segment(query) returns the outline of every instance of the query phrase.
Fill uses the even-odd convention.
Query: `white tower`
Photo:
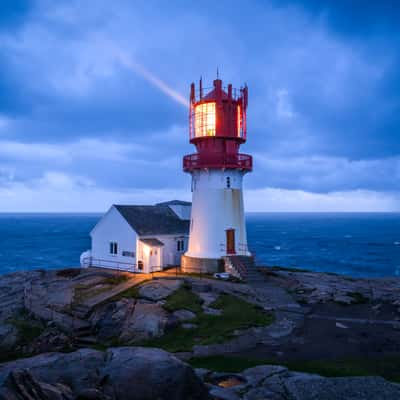
[[[240,145],[246,141],[246,113],[248,93],[247,86],[235,91],[229,83],[226,92],[222,87],[222,80],[216,79],[210,93],[203,96],[202,81],[197,98],[194,84],[191,85],[190,108],[190,142],[196,146],[197,153],[185,156],[183,160],[183,170],[192,174],[192,209],[188,250],[182,258],[182,270],[187,271],[217,272],[224,268],[223,257],[250,257],[247,245],[247,240],[243,201],[242,182],[244,174],[252,170],[252,156],[238,153]]]

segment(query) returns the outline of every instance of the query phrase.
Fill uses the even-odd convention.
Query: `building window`
[[[231,188],[231,181],[230,177],[226,177],[226,186],[227,188]]]
[[[143,269],[143,261],[139,260],[141,261],[138,261],[138,270],[142,271]]]
[[[214,102],[205,103],[199,104],[195,107],[194,113],[195,137],[211,136],[215,136],[216,132],[216,103]]]
[[[177,251],[179,252],[183,252],[184,250],[184,240],[177,240]]]
[[[118,253],[118,246],[117,242],[110,242],[110,254],[117,255]]]
[[[135,252],[127,251],[123,251],[122,254],[122,256],[126,257],[130,257],[135,258]]]

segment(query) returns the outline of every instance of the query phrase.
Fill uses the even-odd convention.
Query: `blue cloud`
[[[399,26],[395,23],[399,13],[393,2],[355,2],[351,8],[347,2],[278,1],[218,2],[205,1],[188,6],[185,2],[137,2],[134,7],[129,1],[122,1],[112,7],[104,0],[90,2],[38,0],[34,2],[14,1],[5,3],[0,19],[0,170],[9,181],[29,185],[51,172],[76,177],[104,190],[116,190],[188,188],[188,177],[181,172],[181,156],[195,150],[188,144],[187,111],[172,95],[168,96],[147,73],[161,80],[172,92],[187,97],[190,82],[202,76],[211,84],[218,66],[223,79],[239,86],[246,81],[250,89],[248,142],[242,152],[255,153],[255,171],[245,179],[249,188],[256,189],[268,187],[323,192],[364,189],[382,192],[398,191],[400,147],[398,133],[400,125]],[[0,187],[7,179],[1,178]]]

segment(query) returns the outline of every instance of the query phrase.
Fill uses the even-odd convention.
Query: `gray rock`
[[[241,375],[247,382],[250,386],[257,386],[261,384],[265,379],[270,377],[274,375],[281,374],[287,371],[286,367],[274,365],[262,365],[244,370]]]
[[[98,369],[102,367],[104,363],[104,353],[96,350],[86,349],[82,349],[75,352],[65,354],[61,353],[47,353],[28,358],[22,359],[0,364],[0,385],[4,383],[10,373],[15,370],[28,369],[34,378],[39,381],[54,384],[61,382],[68,385],[75,392],[91,387],[100,380]]]
[[[180,326],[185,329],[194,329],[198,327],[198,325],[190,323],[184,323]]]
[[[278,393],[273,392],[268,389],[264,387],[257,387],[259,388],[254,388],[245,393],[243,397],[243,400],[262,400],[266,399],[271,400],[285,400],[288,398]]]
[[[211,372],[211,371],[205,368],[195,368],[194,370],[197,376],[203,381],[204,381]]]
[[[221,400],[240,400],[240,397],[233,390],[224,388],[217,386],[212,385],[210,389],[210,394],[214,399]]]
[[[14,361],[0,365],[0,393],[4,400],[18,400],[22,398],[28,400],[68,400],[72,398],[88,399],[137,400],[208,400],[209,396],[206,387],[196,375],[193,369],[167,352],[157,349],[134,347],[111,348],[105,353],[95,350],[83,349],[70,354],[56,353],[44,354],[29,358]],[[32,397],[16,397],[15,393],[19,394],[24,389],[31,391],[45,390],[52,395]],[[17,373],[19,383],[16,388],[14,377]],[[28,369],[30,374],[19,372]],[[57,397],[58,393],[62,393],[65,397]],[[68,397],[71,392],[74,397]]]
[[[181,309],[183,310],[178,310],[174,312],[173,311],[173,316],[177,318],[180,321],[187,321],[196,318],[196,314],[188,310],[187,310]]]
[[[155,280],[148,283],[144,283],[141,287],[139,291],[139,296],[146,299],[153,301],[157,301],[162,300],[166,298],[183,285],[183,280],[172,280],[166,279],[164,280]]]
[[[105,341],[119,338],[123,332],[124,327],[128,321],[132,318],[135,308],[135,299],[122,299],[119,301],[105,304],[97,308],[92,314],[90,318],[90,322],[97,332],[98,337],[101,341]]]
[[[169,315],[159,304],[146,304],[136,303],[133,314],[126,320],[122,328],[122,332],[119,338],[123,341],[128,341],[137,342],[156,337],[162,336],[168,324]]]
[[[105,383],[104,392],[107,394],[112,394],[119,400],[127,400],[131,399],[140,400],[151,400],[155,399],[166,400],[204,400],[209,398],[207,390],[204,385],[194,372],[190,366],[177,359],[167,352],[157,349],[134,347],[114,348],[107,351],[106,366],[102,370],[102,375],[108,378]]]
[[[39,381],[32,376],[28,370],[17,370],[10,373],[4,385],[0,389],[0,400],[17,400],[21,399],[28,400],[73,400],[73,395],[71,389],[67,386],[59,383],[51,384]]]
[[[6,323],[0,325],[0,350],[4,351],[5,350],[9,350],[13,349],[16,344],[18,340],[18,331],[15,326]]]
[[[85,389],[78,393],[75,399],[76,400],[113,400],[112,397],[108,396],[103,393],[98,389],[94,388],[90,388],[92,389]]]
[[[380,377],[366,377],[344,378],[306,378],[303,374],[303,377],[297,377],[289,378],[285,383],[286,390],[293,400],[322,400],[392,400],[400,398],[400,385],[391,383]]]
[[[199,292],[198,294],[201,299],[202,299],[203,303],[204,306],[207,307],[211,304],[218,298],[218,294],[211,292]]]
[[[347,295],[339,293],[340,294],[335,294],[333,298],[334,301],[339,303],[346,304],[348,305],[353,303],[354,299],[351,297]]]
[[[203,312],[206,314],[212,315],[216,315],[218,316],[222,314],[222,310],[214,308],[204,307],[203,308]]]

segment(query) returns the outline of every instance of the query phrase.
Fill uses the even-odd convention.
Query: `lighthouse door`
[[[235,254],[235,230],[233,229],[227,229],[226,232],[226,246],[227,254]]]

